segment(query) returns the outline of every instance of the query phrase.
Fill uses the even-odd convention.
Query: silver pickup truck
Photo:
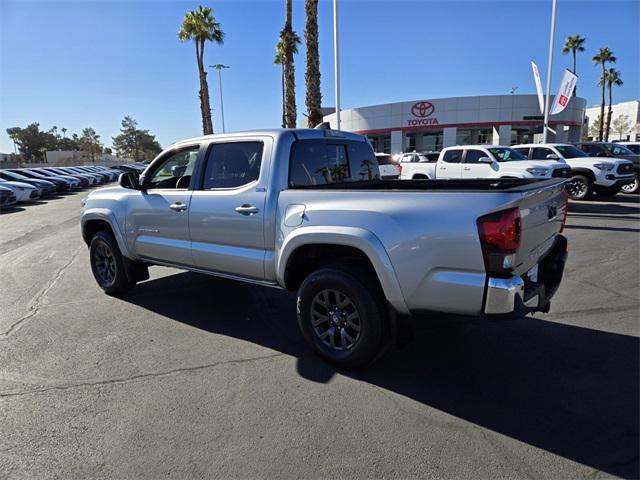
[[[142,174],[122,173],[119,186],[93,191],[84,202],[81,218],[82,237],[90,249],[91,268],[99,285],[107,294],[121,294],[148,277],[148,265],[170,266],[297,292],[298,323],[305,338],[316,352],[330,362],[349,367],[366,365],[393,343],[399,322],[423,311],[487,317],[515,317],[538,311],[546,312],[562,277],[568,245],[561,234],[568,209],[563,179],[425,180],[381,180],[374,152],[363,136],[330,130],[295,129],[206,136],[178,142],[160,154]]]

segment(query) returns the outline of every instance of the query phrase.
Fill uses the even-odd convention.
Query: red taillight
[[[508,276],[513,272],[515,258],[515,254],[520,246],[522,230],[521,216],[518,207],[507,210],[496,212],[478,218],[477,223],[485,267],[487,274],[493,276]]]
[[[567,190],[563,190],[564,198],[564,211],[560,232],[561,234],[564,230],[568,213],[569,204],[568,202],[569,198]]]
[[[498,251],[502,253],[514,253],[519,248],[520,244],[522,228],[520,212],[518,208],[497,212],[480,217],[477,222],[482,245]]]

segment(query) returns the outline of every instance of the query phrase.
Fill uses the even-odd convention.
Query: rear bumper
[[[519,318],[533,312],[548,312],[551,299],[556,292],[561,282],[567,257],[567,239],[559,234],[553,247],[539,264],[538,277],[538,282],[533,282],[527,278],[516,276],[508,278],[488,278],[485,302],[483,312],[485,317],[508,318]]]

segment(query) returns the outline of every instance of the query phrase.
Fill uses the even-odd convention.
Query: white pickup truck
[[[564,180],[446,180],[405,181],[380,179],[374,152],[365,137],[338,131],[298,129],[248,132],[199,137],[174,144],[158,156],[142,174],[131,172],[120,175],[120,186],[95,190],[86,198],[81,216],[81,233],[89,249],[90,264],[97,283],[107,294],[122,294],[149,277],[149,265],[169,266],[297,292],[298,325],[311,347],[326,360],[344,366],[360,366],[369,362],[394,341],[400,320],[418,312],[438,312],[474,316],[520,316],[534,311],[546,312],[562,278],[568,245],[562,234],[567,210]]]
[[[593,193],[603,196],[612,196],[620,192],[623,186],[634,183],[635,174],[632,162],[624,159],[608,157],[590,157],[584,152],[571,144],[524,144],[511,147],[534,161],[545,163],[555,163],[560,162],[567,165],[571,168],[571,181],[566,188],[572,200],[585,200],[591,197]]]
[[[521,178],[544,179],[569,176],[570,170],[568,166],[558,163],[529,161],[518,152],[509,147],[486,145],[469,145],[465,146],[447,147],[441,151],[437,163],[421,162],[402,163],[401,179],[436,179]]]

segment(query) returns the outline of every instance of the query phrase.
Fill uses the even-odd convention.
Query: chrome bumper
[[[516,298],[523,302],[525,284],[521,277],[501,278],[495,278],[489,277],[487,287],[487,292],[484,311],[485,314],[505,314],[513,312],[517,307]]]
[[[493,316],[514,318],[521,317],[529,313],[539,311],[545,313],[549,311],[551,299],[556,292],[561,282],[567,257],[567,240],[563,235],[557,235],[553,248],[539,262],[538,277],[535,282],[518,276],[507,278],[498,278],[488,277],[485,302],[483,313],[487,316]]]

